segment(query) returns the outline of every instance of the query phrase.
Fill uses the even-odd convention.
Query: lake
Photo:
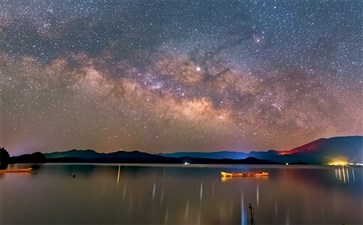
[[[250,203],[254,209],[254,220],[256,224],[363,224],[363,167],[286,166],[236,165],[229,166],[225,165],[212,166],[208,165],[97,165],[76,164],[47,164],[40,167],[35,174],[0,174],[0,224],[7,224],[250,224]],[[221,170],[230,172],[257,171],[268,171],[271,175],[267,178],[234,178],[222,181],[219,174]],[[71,177],[74,172],[76,177]]]

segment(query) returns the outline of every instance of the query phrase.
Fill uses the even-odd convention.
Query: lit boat
[[[267,172],[254,172],[238,173],[233,173],[235,172],[230,173],[221,171],[220,174],[221,172],[221,177],[265,177],[269,175],[269,173]]]
[[[27,173],[32,171],[32,168],[8,168],[10,169],[0,170],[0,173]]]

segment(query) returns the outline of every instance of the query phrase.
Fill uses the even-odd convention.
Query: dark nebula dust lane
[[[45,152],[75,148],[89,148],[105,152],[121,149],[154,152],[288,149],[322,137],[357,135],[363,135],[363,58],[362,1],[202,1],[136,1],[90,0],[80,1],[58,0],[22,1],[0,0],[0,25],[1,145],[6,147],[13,155],[41,151]]]

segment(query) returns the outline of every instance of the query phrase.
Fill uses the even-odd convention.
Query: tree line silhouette
[[[28,154],[17,156],[10,157],[10,155],[7,150],[3,147],[0,147],[0,169],[5,169],[7,168],[9,164],[18,163],[44,163],[46,162],[46,158],[45,155],[39,152],[37,152],[32,154]]]

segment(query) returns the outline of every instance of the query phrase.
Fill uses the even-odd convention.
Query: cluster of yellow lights
[[[348,165],[348,162],[346,161],[340,160],[342,161],[333,161],[328,163],[328,165],[333,166],[343,166]]]

